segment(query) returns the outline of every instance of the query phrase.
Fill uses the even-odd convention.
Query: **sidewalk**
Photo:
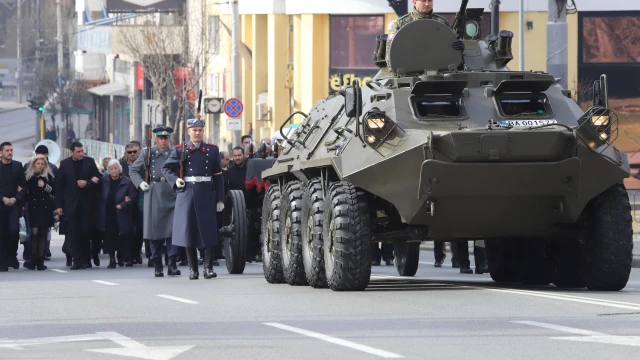
[[[22,104],[10,101],[0,101],[0,113],[28,107],[27,106],[27,103],[22,103]]]
[[[640,234],[636,233],[634,236],[633,259],[632,263],[632,267],[636,268],[640,268]],[[420,247],[421,251],[428,251],[433,252],[433,247],[434,241],[430,241],[428,242],[422,243]],[[469,253],[473,255],[473,242],[469,241]],[[451,255],[449,246],[447,245],[445,251],[449,256]]]

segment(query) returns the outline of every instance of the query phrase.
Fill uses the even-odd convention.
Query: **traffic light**
[[[42,113],[44,112],[44,101],[42,98],[36,97],[37,98],[30,99],[28,100],[29,106],[30,109],[36,110]]]

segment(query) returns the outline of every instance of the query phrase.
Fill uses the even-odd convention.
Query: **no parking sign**
[[[225,102],[224,107],[224,111],[227,116],[231,118],[235,118],[240,116],[243,112],[244,107],[242,101],[236,98],[230,98]]]

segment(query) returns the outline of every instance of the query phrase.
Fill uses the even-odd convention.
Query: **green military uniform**
[[[419,12],[414,8],[409,14],[405,15],[394,21],[389,25],[388,30],[388,35],[386,51],[386,61],[389,66],[389,55],[391,44],[393,38],[400,28],[413,21],[421,19],[428,19],[437,21],[449,27],[451,27],[447,19],[443,17],[432,12],[428,14],[424,14]]]

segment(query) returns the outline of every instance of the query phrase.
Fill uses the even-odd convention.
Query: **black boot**
[[[173,256],[169,259],[168,271],[168,275],[171,276],[176,276],[181,275],[181,271],[177,268],[176,263],[176,258],[177,257]]]
[[[150,265],[151,264],[153,263],[155,267],[155,277],[164,277],[162,260],[163,259],[159,258],[154,261],[149,260]]]
[[[93,256],[93,261],[95,266],[99,267],[100,265],[100,260],[98,255],[97,254]]]
[[[72,265],[72,258],[71,256],[67,256],[66,259],[66,265],[67,267],[71,267]]]
[[[199,278],[199,274],[198,269],[197,267],[193,268],[190,268],[190,274],[189,279],[191,280],[195,280]]]
[[[204,271],[204,278],[207,279],[211,279],[217,277],[217,275],[213,269],[211,268],[205,268]]]
[[[37,264],[37,270],[42,271],[47,269],[47,268],[44,264],[44,256],[42,256],[37,258],[38,263]]]
[[[486,252],[485,248],[475,246],[474,249],[475,264],[476,266],[475,270],[475,274],[481,274],[488,273],[489,271],[488,266],[486,260]]]
[[[205,249],[204,258],[204,278],[207,279],[211,279],[217,277],[217,275],[213,269],[214,255],[214,248],[215,247],[211,246]]]
[[[471,269],[469,265],[462,265],[461,263],[460,268],[460,273],[463,274],[473,274],[473,270]]]
[[[32,255],[29,259],[25,260],[23,264],[23,267],[28,269],[30,270],[34,270],[36,266],[35,261],[36,260],[35,256]]]
[[[114,255],[110,255],[110,261],[108,267],[106,268],[111,269],[117,268],[116,267],[116,260]]]

